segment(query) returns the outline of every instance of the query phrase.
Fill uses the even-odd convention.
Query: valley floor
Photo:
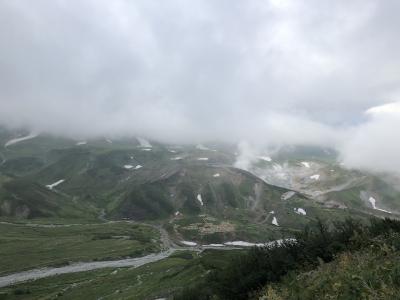
[[[46,267],[57,267],[68,265],[74,262],[88,261],[115,260],[128,257],[136,257],[151,253],[159,252],[162,247],[159,231],[152,227],[124,222],[65,225],[21,224],[0,223],[0,276],[27,270]]]
[[[185,286],[194,284],[206,275],[211,269],[221,268],[234,256],[242,250],[225,251],[213,250],[206,250],[202,253],[189,251],[177,251],[167,258],[137,267],[109,268],[98,270],[55,276],[0,289],[0,299],[54,299],[62,296],[62,299],[151,299],[170,297],[176,291]]]

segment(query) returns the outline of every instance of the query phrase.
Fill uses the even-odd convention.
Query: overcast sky
[[[196,142],[209,140],[248,141],[261,144],[280,143],[303,143],[333,146],[341,151],[343,159],[350,165],[388,170],[400,169],[400,110],[397,104],[376,108],[385,104],[400,102],[400,0],[373,0],[309,0],[305,1],[265,0],[240,1],[230,0],[162,0],[158,1],[98,0],[0,0],[0,122],[10,126],[28,126],[35,130],[77,136],[132,134],[173,142]]]

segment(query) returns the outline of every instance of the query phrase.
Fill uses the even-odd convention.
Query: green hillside
[[[256,248],[236,257],[222,270],[215,270],[202,280],[188,287],[174,298],[175,300],[188,299],[269,299],[273,300],[288,299],[396,299],[400,287],[399,280],[400,222],[389,219],[379,220],[374,218],[370,224],[361,224],[350,219],[344,222],[337,222],[333,224],[318,223],[313,227],[309,227],[296,236],[296,240],[288,240],[270,247]]]
[[[23,219],[48,218],[77,219],[94,218],[94,210],[84,203],[80,203],[74,198],[49,189],[37,182],[22,178],[13,178],[2,176],[0,183],[0,216],[8,219],[12,218]]]
[[[253,297],[254,299],[265,300],[302,299],[393,299],[397,299],[400,292],[400,252],[399,245],[393,246],[393,243],[399,243],[399,234],[393,234],[387,238],[379,237],[371,244],[370,248],[354,252],[346,252],[339,255],[332,263],[322,264],[316,269],[308,272],[295,272],[284,277],[279,284],[271,285],[265,288],[258,297]]]

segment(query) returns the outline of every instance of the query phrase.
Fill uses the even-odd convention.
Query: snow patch
[[[320,179],[320,175],[319,174],[316,174],[309,177],[311,178],[309,179],[318,180]]]
[[[382,209],[378,208],[375,209],[389,214],[392,214],[392,212]]]
[[[237,246],[248,247],[252,247],[256,245],[257,244],[249,242],[243,241],[233,241],[231,242],[225,242],[224,245],[231,246]]]
[[[200,203],[202,207],[204,205],[201,194],[198,194],[197,197],[197,199]]]
[[[217,173],[212,176],[215,178],[220,177],[220,175],[221,174]]]
[[[308,162],[301,162],[302,165],[307,168],[310,168],[310,163]]]
[[[199,161],[207,161],[210,159],[205,157],[201,157],[196,159]]]
[[[296,208],[298,209],[294,208],[295,213],[301,215],[306,215],[306,211],[302,208]]]
[[[182,160],[183,158],[179,156],[178,157],[174,157],[169,160],[173,160],[176,161],[178,160]]]
[[[128,165],[124,165],[124,168],[127,169],[135,169],[136,170],[142,168],[142,166],[140,165],[136,165],[135,167],[132,165],[126,164]]]
[[[224,244],[209,244],[207,245],[204,246],[215,247],[224,247]]]
[[[272,160],[271,157],[267,156],[259,156],[259,159],[269,162],[273,161]]]
[[[196,242],[186,241],[181,241],[181,243],[187,246],[195,246],[198,244]]]
[[[239,241],[225,242],[224,245],[229,246],[249,247],[254,247],[252,246],[261,247],[270,247],[279,246],[285,242],[296,242],[296,239],[292,238],[288,238],[286,239],[281,239],[264,243],[255,243],[243,241]]]
[[[8,141],[5,143],[5,147],[7,147],[14,144],[18,143],[22,141],[32,139],[38,136],[39,135],[35,133],[31,133],[28,135],[23,137],[12,139]]]
[[[65,181],[65,179],[60,179],[62,180],[59,180],[51,184],[45,186],[47,187],[47,188],[51,190],[56,186],[57,186]]]
[[[273,219],[271,223],[276,226],[279,226],[278,222],[276,217],[273,217]]]
[[[87,143],[87,141],[80,141],[76,143],[77,146],[86,145]]]

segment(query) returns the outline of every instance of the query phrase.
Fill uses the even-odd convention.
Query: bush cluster
[[[173,298],[177,300],[190,299],[194,300],[217,299],[247,299],[253,293],[268,284],[278,282],[285,275],[294,270],[310,270],[322,263],[330,262],[339,254],[345,251],[355,251],[369,246],[374,238],[394,232],[400,232],[400,221],[389,219],[372,219],[369,226],[352,219],[331,224],[326,224],[320,220],[308,226],[301,232],[296,235],[295,240],[289,240],[271,247],[256,247],[232,259],[225,269],[212,271],[204,280],[195,286],[189,287]]]

